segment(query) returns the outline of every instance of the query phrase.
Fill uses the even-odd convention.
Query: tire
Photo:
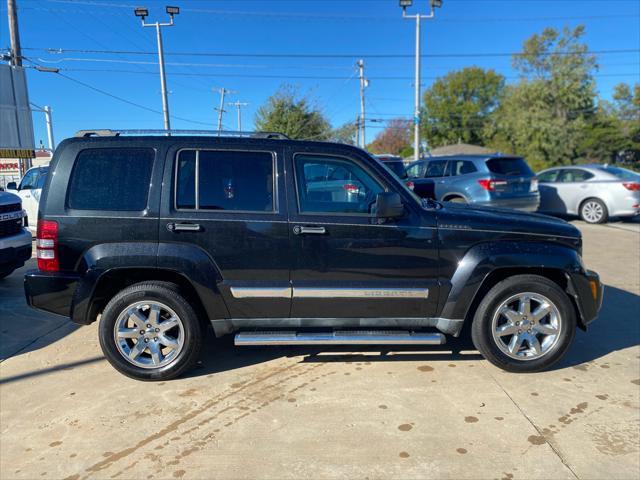
[[[471,328],[472,341],[481,354],[491,363],[504,370],[517,373],[537,372],[547,369],[561,359],[569,348],[575,335],[576,325],[576,317],[575,310],[567,294],[554,282],[544,277],[536,275],[517,275],[503,280],[491,288],[479,305],[475,313]],[[550,305],[548,314],[536,321],[532,314],[536,312],[543,313],[538,308]],[[529,297],[530,315],[521,307],[520,300]],[[510,311],[501,309],[505,304]],[[519,315],[523,309],[525,315]],[[555,329],[555,335],[549,334]],[[536,341],[538,345],[537,351],[535,347]],[[501,329],[501,335],[496,332]]]
[[[104,355],[114,368],[130,378],[147,381],[169,380],[182,374],[192,367],[199,357],[204,333],[201,322],[195,311],[180,293],[179,289],[176,285],[165,282],[143,282],[131,286],[121,291],[112,298],[102,313],[99,328],[99,340]],[[126,358],[128,353],[132,359]]]
[[[581,219],[590,224],[599,224],[606,223],[609,217],[607,207],[600,199],[594,198],[589,198],[581,203],[579,214]]]

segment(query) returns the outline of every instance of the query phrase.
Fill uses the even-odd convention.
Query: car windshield
[[[534,176],[533,172],[523,158],[518,158],[508,157],[502,158],[501,157],[488,159],[486,163],[488,168],[492,173],[502,175],[529,176]]]
[[[597,166],[596,168],[600,170],[613,175],[623,180],[636,180],[640,179],[640,173],[636,172],[626,169],[617,167],[607,166]]]

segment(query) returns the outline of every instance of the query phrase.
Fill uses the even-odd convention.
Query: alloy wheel
[[[501,351],[513,359],[525,361],[537,359],[552,351],[558,342],[562,327],[562,320],[558,309],[554,303],[546,297],[540,294],[531,292],[525,292],[511,296],[500,304],[496,310],[492,320],[492,332],[493,340]]]
[[[582,206],[582,212],[584,219],[591,223],[597,223],[603,218],[604,212],[602,205],[600,203],[593,201],[589,201]]]
[[[178,356],[184,345],[184,327],[181,319],[171,308],[157,301],[142,301],[133,304],[124,309],[114,324],[114,338],[119,353],[129,362],[138,367],[145,368],[158,368],[169,364]]]

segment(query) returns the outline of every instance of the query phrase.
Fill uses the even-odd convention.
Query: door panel
[[[351,152],[346,157],[342,154],[326,155],[290,151],[287,159],[288,171],[295,173],[288,177],[292,265],[291,278],[293,293],[291,316],[297,318],[324,318],[427,317],[434,314],[437,300],[437,252],[435,218],[422,217],[416,202],[409,197],[403,197],[407,206],[405,216],[395,221],[379,222],[364,211],[374,192],[396,190],[371,165]],[[332,163],[335,159],[357,166],[350,169],[350,183],[361,185],[358,196],[350,206],[336,201],[322,212],[320,203],[305,203],[305,193],[308,182],[302,175],[303,163]]]
[[[255,318],[288,317],[290,308],[289,257],[289,235],[283,179],[283,151],[279,149],[255,147],[251,149],[231,143],[220,146],[219,142],[210,148],[202,144],[177,147],[169,152],[164,184],[174,184],[173,193],[164,195],[159,241],[186,243],[202,249],[214,262],[222,278],[220,283],[210,287],[218,288],[224,298],[232,318]]]

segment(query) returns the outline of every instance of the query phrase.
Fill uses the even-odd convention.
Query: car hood
[[[0,191],[0,205],[9,205],[17,203],[20,203],[21,201],[20,197],[14,194]]]
[[[563,220],[553,217],[536,213],[529,213],[505,208],[487,207],[445,202],[438,212],[438,226],[444,228],[458,228],[462,230],[477,230],[520,233],[538,235],[545,235],[551,237],[565,237],[573,239],[581,239],[581,233],[576,227]]]

